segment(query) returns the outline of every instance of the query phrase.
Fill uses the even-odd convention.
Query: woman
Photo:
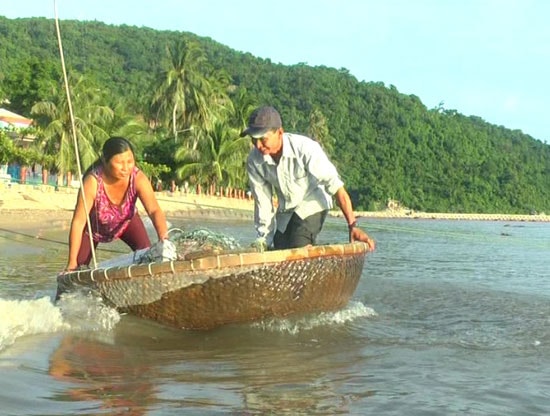
[[[136,204],[139,197],[156,230],[159,240],[166,240],[168,231],[165,215],[159,205],[150,182],[143,172],[136,167],[134,151],[130,142],[123,137],[112,137],[104,143],[101,157],[84,173],[83,186],[79,192],[71,224],[69,236],[69,258],[65,271],[72,271],[83,265],[88,266],[92,257],[92,252],[86,219],[89,215],[94,248],[100,243],[109,242],[120,238],[134,251],[152,246],[145,227],[137,211]]]

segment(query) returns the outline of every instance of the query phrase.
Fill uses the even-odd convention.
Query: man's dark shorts
[[[328,212],[328,210],[325,210],[302,219],[294,212],[284,233],[277,231],[274,236],[274,249],[287,249],[307,246],[308,244],[315,245],[316,239],[321,230]]]

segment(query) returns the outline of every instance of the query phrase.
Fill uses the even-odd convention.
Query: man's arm
[[[267,247],[271,246],[275,230],[275,209],[273,205],[273,192],[271,184],[264,179],[258,171],[253,163],[249,160],[247,164],[247,171],[249,179],[249,183],[254,200],[254,223],[258,239],[264,238]]]
[[[375,241],[368,236],[367,233],[360,229],[357,225],[356,218],[353,209],[352,203],[348,193],[343,186],[336,191],[335,195],[336,203],[340,208],[347,222],[349,231],[349,242],[360,241],[367,243],[369,247],[369,251],[373,251],[375,248]]]

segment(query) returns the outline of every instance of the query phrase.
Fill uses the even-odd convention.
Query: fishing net
[[[178,255],[184,257],[191,253],[211,251],[214,252],[240,249],[240,245],[236,239],[222,233],[217,233],[205,228],[185,232],[179,229],[171,229],[169,232],[169,238],[176,246]]]
[[[161,261],[178,260],[183,260],[211,254],[234,251],[240,248],[240,244],[234,238],[222,233],[217,233],[205,228],[197,229],[186,232],[180,229],[174,228],[169,230],[169,239],[155,244],[140,255],[134,263],[139,264]]]

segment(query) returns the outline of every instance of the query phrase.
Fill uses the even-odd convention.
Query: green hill
[[[378,82],[360,82],[345,69],[300,65],[286,66],[231,49],[211,39],[184,32],[164,31],[128,26],[114,26],[96,22],[61,21],[64,55],[70,72],[83,74],[108,91],[111,97],[123,98],[131,114],[147,116],[154,83],[166,60],[166,47],[184,39],[195,40],[200,44],[213,68],[224,72],[234,88],[244,89],[256,104],[270,103],[280,110],[287,131],[304,132],[311,128],[310,116],[315,113],[325,120],[334,158],[358,211],[382,209],[390,197],[417,211],[438,212],[525,213],[550,211],[550,146],[520,131],[490,124],[478,117],[467,117],[452,109],[438,108],[428,109],[417,96],[401,94],[396,87]],[[60,80],[60,62],[54,20],[44,18],[12,19],[0,17],[0,96],[10,99],[10,110],[29,116],[33,104],[48,97],[50,82]]]

